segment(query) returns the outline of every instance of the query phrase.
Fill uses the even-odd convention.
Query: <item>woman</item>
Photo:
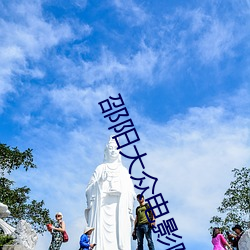
[[[220,229],[217,227],[213,229],[212,243],[214,246],[213,250],[223,250],[227,249],[224,247],[226,246],[230,249],[232,249],[230,245],[228,243],[224,237],[221,233]]]
[[[65,230],[65,224],[63,220],[62,221],[63,216],[61,212],[57,212],[55,216],[57,221],[54,226],[51,227],[52,240],[50,245],[49,250],[60,250],[61,244],[62,246],[63,238],[63,234],[62,234]]]
[[[92,249],[94,248],[96,244],[90,244],[90,236],[92,232],[95,229],[91,227],[86,227],[86,228],[83,234],[80,239],[80,250],[87,250]]]

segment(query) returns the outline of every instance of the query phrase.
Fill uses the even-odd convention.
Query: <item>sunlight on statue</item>
[[[15,230],[15,228],[6,223],[2,218],[8,217],[10,215],[10,211],[8,210],[8,206],[0,202],[0,229],[2,229],[4,233],[4,234],[9,235],[13,234]]]
[[[16,228],[13,227],[8,224],[3,220],[1,218],[4,218],[10,216],[10,211],[8,210],[8,206],[0,202],[0,225],[0,229],[2,229],[5,235],[11,235],[14,239],[14,245],[7,249],[17,249],[34,250],[38,239],[38,237],[34,229],[32,229],[31,225],[27,222],[24,220],[20,220],[17,225]]]
[[[238,244],[240,250],[249,250],[250,248],[250,228],[246,230],[241,237]]]
[[[123,166],[116,142],[110,137],[109,141],[104,150],[104,163],[98,166],[92,176],[86,189],[87,207],[85,211],[85,215],[88,226],[95,228],[91,236],[91,242],[96,243],[96,250],[110,249],[123,250],[131,250],[131,230],[133,223],[133,206],[136,195],[135,194],[133,184],[127,169]]]

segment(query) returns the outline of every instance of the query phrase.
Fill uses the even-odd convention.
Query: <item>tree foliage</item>
[[[32,149],[28,149],[23,152],[20,151],[17,147],[13,148],[11,148],[5,144],[0,144],[0,168],[1,166],[0,172],[2,176],[3,176],[6,171],[9,175],[13,170],[15,170],[23,166],[26,171],[30,168],[36,168],[36,166],[33,162],[33,160]]]
[[[0,234],[0,247],[4,246],[5,245],[12,245],[14,242],[14,240],[12,236],[8,235]]]
[[[49,215],[49,210],[44,207],[44,201],[30,200],[29,194],[31,189],[26,186],[14,188],[14,182],[6,178],[5,179],[5,175],[10,173],[18,168],[23,167],[26,171],[31,168],[37,168],[33,161],[32,149],[28,149],[21,153],[17,148],[11,148],[5,144],[0,144],[0,169],[1,173],[0,182],[0,202],[6,204],[11,212],[11,217],[4,219],[11,225],[15,226],[19,220],[23,219],[30,223],[36,231],[36,232],[41,233],[47,229],[43,226],[52,221]]]
[[[230,231],[232,226],[236,224],[240,224],[243,228],[247,229],[250,218],[250,169],[245,167],[241,169],[233,169],[232,171],[234,174],[234,180],[230,184],[230,188],[225,192],[223,200],[221,204],[216,210],[223,215],[223,217],[217,216],[212,216],[210,223],[214,225],[219,226],[223,230]]]

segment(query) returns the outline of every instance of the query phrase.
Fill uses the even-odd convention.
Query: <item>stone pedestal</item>
[[[24,247],[20,245],[6,245],[2,247],[2,250],[26,250],[25,247]]]

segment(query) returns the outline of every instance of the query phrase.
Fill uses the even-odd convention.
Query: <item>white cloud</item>
[[[19,47],[15,46],[6,46],[4,47],[0,47],[0,112],[1,112],[4,102],[3,98],[5,94],[9,92],[14,91],[14,89],[11,83],[11,76],[13,75],[13,71],[17,68],[16,72],[17,71],[21,72],[21,68],[19,67],[20,63],[21,65],[25,64],[25,59],[23,53]]]
[[[91,62],[84,61],[82,62],[83,66],[83,70],[82,74],[84,74],[83,77],[86,83],[89,84],[108,81],[115,81],[115,77],[118,75],[123,74],[123,72],[126,72],[126,65],[118,61],[118,59],[109,51],[105,48],[103,48],[101,52],[101,54],[99,60],[95,62]]]
[[[0,94],[2,98],[7,92],[15,90],[13,79],[15,74],[24,75],[30,75],[35,78],[40,78],[44,76],[44,72],[35,66],[30,66],[28,60],[32,59],[34,64],[40,58],[44,55],[46,49],[50,48],[58,44],[60,42],[72,38],[73,34],[69,25],[53,23],[53,21],[48,21],[44,19],[39,1],[31,3],[23,1],[15,4],[11,3],[4,5],[2,12],[11,13],[10,17],[0,19],[1,30],[0,35],[1,42],[0,49],[0,79],[1,85]],[[2,109],[3,101],[0,105]]]
[[[80,8],[83,9],[85,8],[87,4],[87,0],[74,0],[74,4]]]
[[[192,11],[190,11],[186,13],[186,17],[187,15],[191,20],[191,31],[195,33],[197,32],[199,33],[204,27],[209,21],[210,23],[211,17],[211,16],[205,14],[202,10],[203,9],[195,9]]]
[[[154,70],[158,61],[158,54],[152,49],[148,47],[142,42],[141,45],[141,49],[134,54],[126,57],[126,54],[122,57],[118,58],[110,51],[103,47],[100,57],[97,61],[93,62],[89,62],[85,61],[82,62],[83,68],[82,72],[85,84],[103,83],[107,82],[114,83],[118,85],[122,85],[131,86],[132,83],[138,80],[142,80],[148,83],[152,83],[154,78]]]
[[[216,64],[226,58],[234,57],[237,46],[241,41],[244,35],[240,32],[240,28],[236,29],[239,25],[236,19],[231,18],[229,19],[217,12],[217,10],[211,11],[202,5],[198,8],[189,9],[177,8],[176,12],[171,15],[165,17],[165,22],[161,22],[159,25],[161,32],[159,32],[161,40],[160,40],[159,44],[161,44],[162,50],[167,49],[168,53],[176,59],[171,61],[175,65],[174,70],[178,66],[177,61],[182,66],[189,67],[190,60],[198,60],[205,64]]]
[[[114,94],[116,95],[116,91],[112,86],[108,85],[102,85],[95,89],[89,88],[84,88],[76,87],[72,85],[69,85],[61,89],[54,89],[49,92],[48,95],[51,100],[52,104],[55,108],[59,108],[65,115],[72,117],[79,117],[90,118],[95,116],[97,110],[98,104],[97,100],[103,101]]]
[[[247,114],[249,113],[249,109],[248,109],[250,102],[250,100],[249,83],[243,83],[242,86],[235,91],[234,95],[233,95],[228,98],[229,100],[227,105],[232,109],[238,114]],[[221,103],[223,103],[224,99],[222,97],[221,99]]]
[[[201,57],[199,58],[205,63],[209,63],[213,61],[214,60],[219,61],[226,56],[231,56],[233,51],[234,50],[232,50],[235,45],[237,40],[235,36],[233,35],[234,33],[234,29],[232,25],[230,24],[224,24],[216,20],[211,23],[211,25],[206,31],[200,38],[197,43],[198,49],[198,51]]]
[[[146,20],[147,22],[148,17],[147,13],[144,11],[142,7],[141,7],[132,0],[126,0],[128,1],[120,0],[113,0],[113,4],[114,4],[121,17],[132,26],[142,25]]]
[[[26,2],[22,2],[14,6],[10,6],[8,11],[12,11],[12,19],[8,20],[1,20],[1,36],[2,40],[1,47],[9,46],[13,46],[17,47],[22,51],[25,56],[35,58],[39,58],[42,54],[46,48],[49,48],[57,44],[62,40],[72,38],[73,34],[72,35],[71,28],[66,24],[59,24],[55,23],[51,20],[48,22],[42,15],[42,10],[40,5],[36,3],[31,4],[24,3]]]
[[[142,44],[142,49],[135,54],[128,63],[128,75],[131,76],[131,79],[141,79],[150,84],[151,82],[151,85],[154,81],[154,72],[155,68],[159,62],[159,57],[158,52],[154,51],[153,49],[148,47],[144,44]]]

